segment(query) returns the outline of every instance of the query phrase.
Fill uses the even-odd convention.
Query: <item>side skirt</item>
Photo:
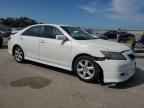
[[[71,71],[73,70],[69,67],[67,67],[55,64],[51,63],[50,63],[36,59],[35,59],[29,57],[25,57],[25,60],[29,60],[32,61],[43,64],[51,66],[56,67],[70,71]]]

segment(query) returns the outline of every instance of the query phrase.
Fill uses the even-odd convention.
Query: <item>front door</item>
[[[56,35],[63,35],[61,31],[57,28],[52,26],[44,26],[44,31],[42,37],[40,39],[40,60],[43,61],[54,64],[64,66],[69,66],[70,55],[71,49],[71,41],[67,41],[63,42],[62,40],[58,40],[56,39]]]

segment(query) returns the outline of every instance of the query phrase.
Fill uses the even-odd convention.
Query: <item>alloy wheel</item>
[[[90,79],[94,76],[95,72],[95,69],[92,63],[88,60],[82,60],[78,62],[77,67],[77,72],[80,77],[84,79]]]
[[[16,61],[21,62],[23,59],[23,52],[21,48],[17,47],[15,50],[14,56],[15,56]]]

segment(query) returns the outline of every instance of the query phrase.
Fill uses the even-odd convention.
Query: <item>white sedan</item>
[[[70,71],[74,71],[79,78],[80,79],[84,81],[89,82],[97,81],[101,83],[115,83],[122,82],[127,80],[132,76],[134,75],[135,71],[135,58],[132,50],[128,47],[121,44],[105,40],[98,39],[89,34],[85,31],[82,29],[78,27],[69,26],[65,25],[45,24],[40,24],[36,25],[33,25],[28,27],[13,35],[9,39],[8,45],[9,53],[13,55],[16,61],[20,63],[24,62],[24,60],[29,60],[56,67],[65,69]]]

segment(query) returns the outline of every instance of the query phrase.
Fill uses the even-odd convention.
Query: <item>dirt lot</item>
[[[6,45],[0,51],[0,108],[144,108],[144,53],[140,54],[137,54],[137,70],[135,76],[128,81],[122,84],[114,85],[109,85],[101,86],[97,84],[93,84],[87,83],[81,81],[71,73],[67,71],[44,65],[32,62],[27,62],[23,64],[19,64],[14,61],[13,57],[8,54]]]

